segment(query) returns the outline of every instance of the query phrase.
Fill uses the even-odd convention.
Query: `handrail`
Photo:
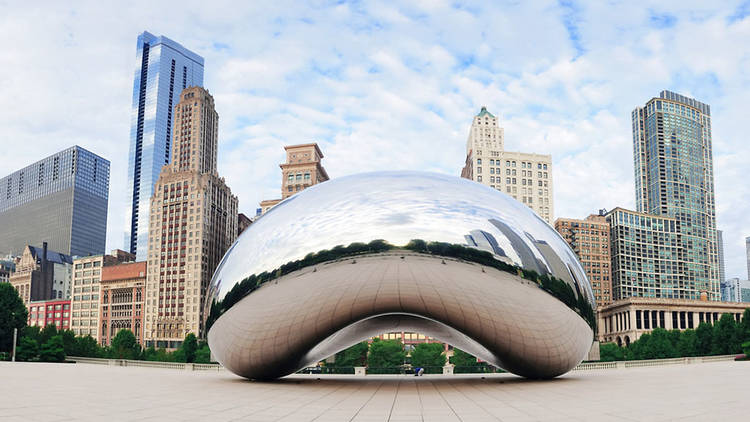
[[[595,362],[583,362],[576,366],[573,371],[632,368],[704,363],[726,361],[733,361],[736,355],[722,355],[718,356],[689,357],[645,360]],[[223,365],[217,364],[189,363],[150,361],[80,357],[68,356],[66,360],[78,363],[128,367],[143,367],[197,371],[220,371],[224,369]],[[309,374],[320,375],[354,373],[354,368],[327,368],[323,370],[319,367],[302,368],[297,374]],[[384,373],[404,374],[403,370],[397,371],[393,368],[367,368],[367,373],[371,374]],[[385,369],[393,370],[387,372]]]

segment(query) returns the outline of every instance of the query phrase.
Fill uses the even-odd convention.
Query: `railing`
[[[573,371],[650,367],[728,361],[733,361],[737,355],[722,355],[720,356],[690,357],[646,360],[601,362],[584,362],[575,367]],[[223,366],[216,364],[183,363],[116,359],[111,359],[69,356],[66,360],[78,363],[129,367],[142,367],[199,371],[223,371]],[[462,367],[453,367],[454,371],[446,372],[443,368],[431,367],[425,373],[445,374],[452,373],[500,373],[505,371],[501,369],[490,366]],[[297,374],[327,375],[332,374],[355,374],[355,367],[307,367],[297,372]],[[379,375],[389,374],[398,375],[414,375],[413,369],[401,367],[391,368],[366,368],[366,374]]]
[[[166,369],[174,369],[194,371],[207,371],[205,370],[217,371],[224,370],[223,366],[216,364],[187,363],[173,362],[149,361],[138,360],[112,359],[68,356],[66,359],[78,363],[95,364],[113,366],[161,368]]]

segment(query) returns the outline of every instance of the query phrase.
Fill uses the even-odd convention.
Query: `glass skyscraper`
[[[644,107],[637,107],[632,114],[637,211],[644,213],[674,218],[680,227],[680,238],[685,258],[685,274],[676,280],[676,285],[670,287],[674,298],[699,299],[704,291],[710,300],[720,300],[719,265],[715,213],[711,120],[710,107],[706,104],[670,91],[662,91],[659,97],[650,99]]]
[[[47,241],[49,249],[68,255],[82,255],[101,254],[105,250],[110,162],[105,159],[78,146],[74,146],[57,153],[0,179],[0,255],[11,254],[20,256],[26,245],[40,246]]]
[[[162,36],[157,37],[146,31],[138,36],[136,66],[133,89],[128,177],[128,197],[131,202],[127,215],[129,245],[127,249],[136,255],[139,261],[146,259],[148,250],[149,205],[155,183],[163,166],[169,163],[171,154],[171,134],[173,118],[173,108],[179,100],[179,96],[183,89],[193,86],[202,86],[204,59],[174,41]]]

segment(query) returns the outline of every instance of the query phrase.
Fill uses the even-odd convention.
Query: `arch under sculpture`
[[[204,315],[209,344],[216,359],[232,372],[251,379],[272,379],[287,375],[372,336],[391,331],[418,331],[460,348],[510,372],[530,378],[550,378],[569,371],[585,357],[593,342],[595,304],[590,284],[574,254],[557,232],[527,207],[504,194],[469,180],[436,174],[413,172],[385,172],[342,177],[309,188],[282,202],[252,224],[231,247],[214,274]]]

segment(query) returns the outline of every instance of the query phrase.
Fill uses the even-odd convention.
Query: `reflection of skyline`
[[[217,270],[213,282],[223,280],[218,292],[220,298],[237,282],[251,275],[269,271],[313,253],[336,246],[382,239],[395,246],[403,246],[413,239],[460,244],[470,243],[468,236],[478,245],[513,264],[532,269],[541,274],[547,273],[541,252],[519,235],[519,228],[536,238],[545,240],[564,263],[570,259],[563,249],[568,247],[555,231],[524,205],[502,193],[468,180],[450,176],[419,172],[384,172],[341,177],[310,187],[278,205],[243,232]],[[570,265],[575,268],[580,264],[574,259]],[[495,226],[490,220],[502,223]]]

